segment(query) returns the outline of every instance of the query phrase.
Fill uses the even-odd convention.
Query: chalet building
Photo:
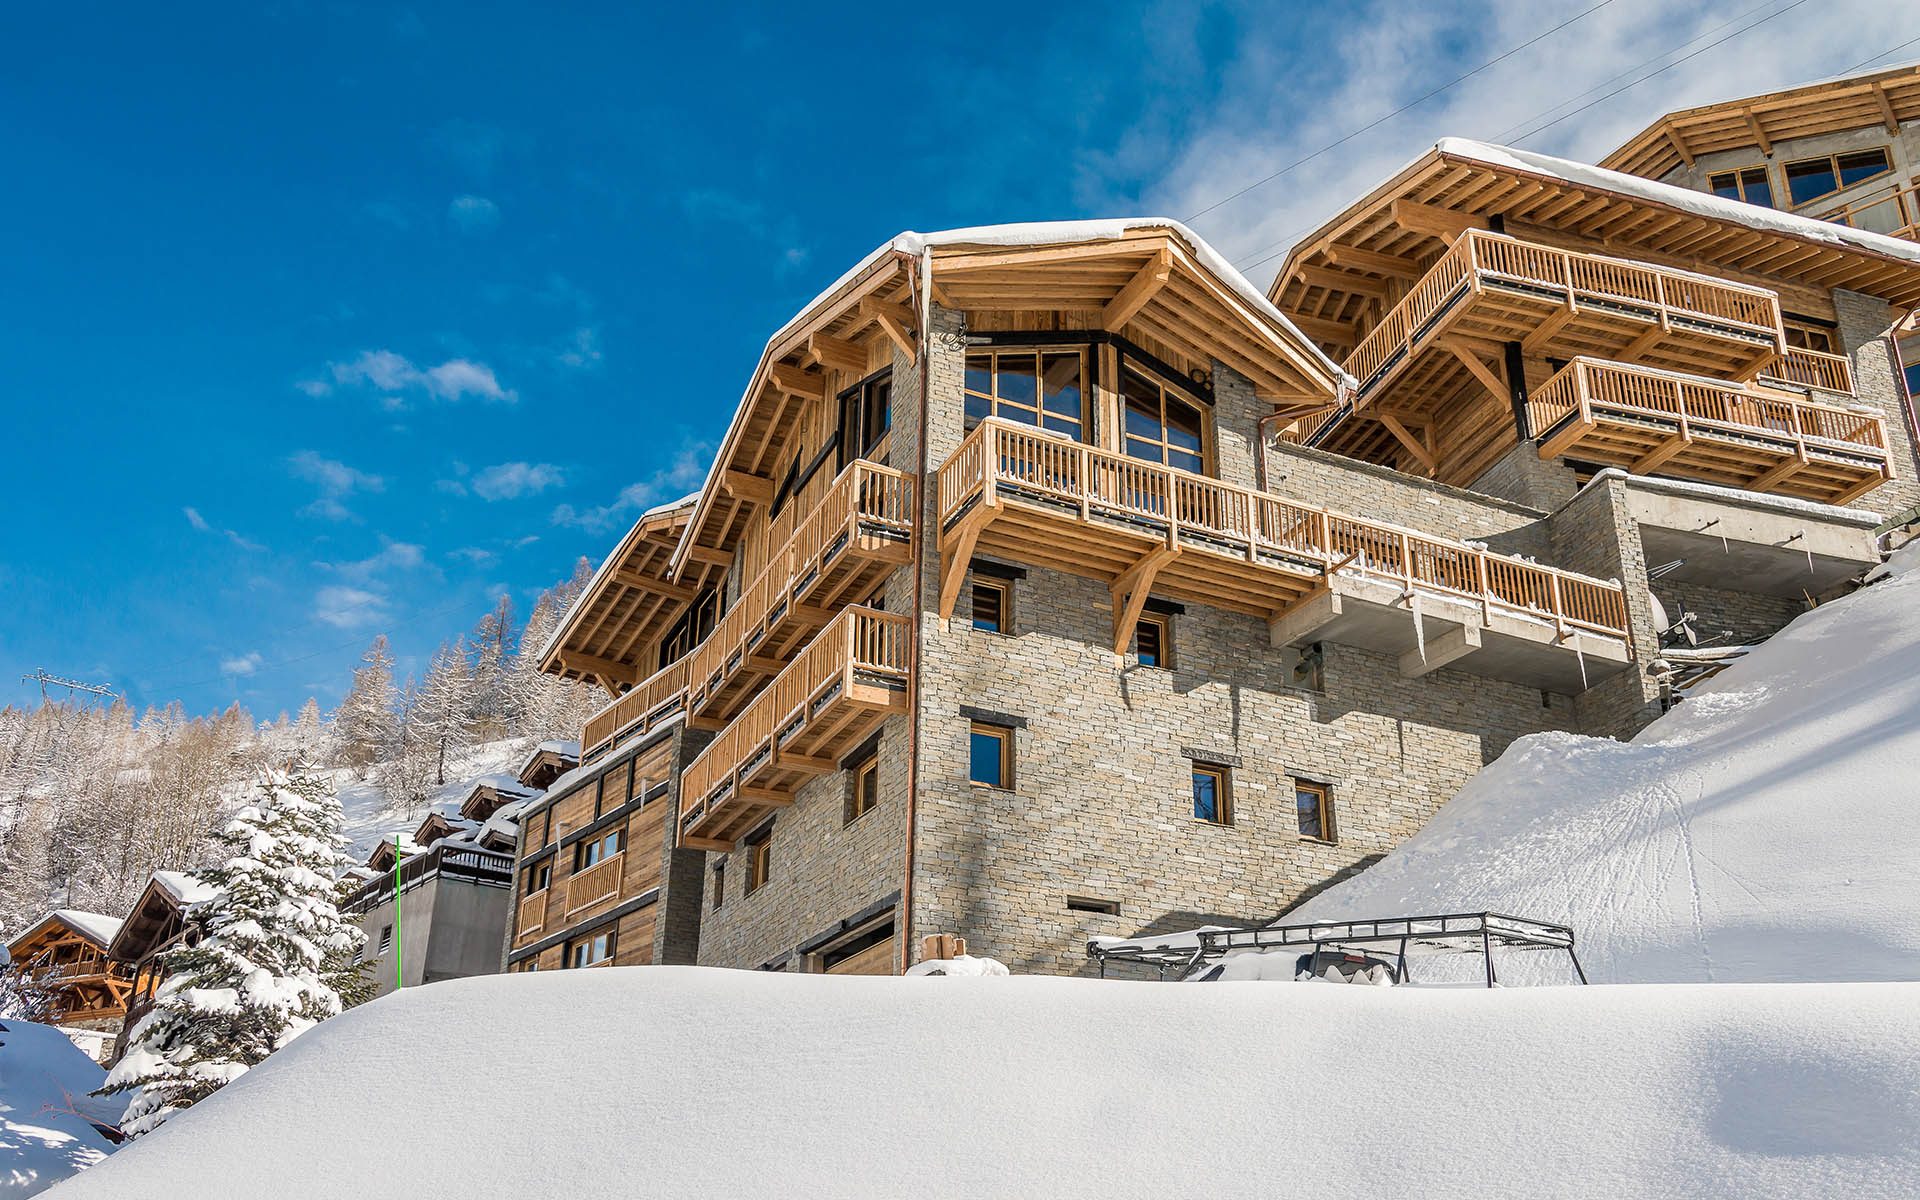
[[[54,910],[5,945],[13,967],[54,995],[56,1008],[49,1020],[67,1029],[74,1042],[103,1061],[114,1034],[119,1030],[137,983],[133,968],[110,958],[107,951],[123,923],[117,918],[75,910]]]
[[[166,978],[161,955],[178,946],[195,944],[201,935],[201,927],[191,908],[217,895],[216,890],[186,872],[155,871],[106,949],[109,958],[131,973],[136,982],[117,1033],[109,1061],[117,1061],[125,1051],[133,1029],[151,1009],[156,992]]]
[[[1086,938],[1267,917],[1385,854],[1516,737],[1548,729],[1629,736],[1659,712],[1694,645],[1751,643],[1877,563],[1876,526],[1920,497],[1920,464],[1889,331],[1920,299],[1920,245],[1616,171],[1452,139],[1439,144],[1300,243],[1264,296],[1177,222],[1151,219],[903,234],[867,257],[775,334],[756,365],[701,491],[637,520],[541,651],[543,670],[602,682],[617,698],[584,728],[581,763],[522,814],[509,971],[662,961],[805,971],[900,971],[926,936],[948,934],[1020,971],[1084,972]]]

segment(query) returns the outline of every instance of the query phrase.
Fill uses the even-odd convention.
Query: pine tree
[[[508,737],[514,732],[520,716],[513,693],[510,669],[516,643],[511,597],[503,593],[492,612],[482,618],[474,633],[474,652],[469,727],[476,742]]]
[[[291,740],[295,763],[302,765],[317,761],[324,748],[326,740],[326,731],[317,699],[309,697],[301,709],[292,729]]]
[[[205,932],[200,943],[166,952],[161,968],[166,975],[152,1009],[131,1032],[129,1049],[101,1089],[102,1094],[134,1092],[121,1128],[135,1136],[151,1131],[174,1113],[205,1098],[365,992],[361,968],[352,961],[365,936],[336,909],[351,884],[339,877],[348,864],[338,799],[321,779],[269,770],[260,780],[258,801],[240,811],[219,836],[229,856],[222,867],[200,873],[217,894],[194,910]]]
[[[396,727],[394,711],[397,697],[392,674],[393,661],[385,635],[378,635],[363,656],[363,665],[355,671],[351,689],[333,718],[333,732],[338,761],[344,765],[363,769],[383,757],[393,743]]]
[[[380,785],[388,800],[390,809],[408,810],[426,804],[434,775],[435,750],[433,742],[424,734],[420,717],[421,690],[409,679],[402,693],[399,722],[394,748],[378,770]]]
[[[465,744],[472,680],[464,646],[458,643],[443,643],[434,656],[420,691],[414,717],[415,733],[431,746],[434,760],[434,777],[437,784],[445,785],[447,758]]]

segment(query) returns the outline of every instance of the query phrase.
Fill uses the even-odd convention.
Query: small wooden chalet
[[[118,918],[78,910],[56,909],[6,945],[9,958],[29,978],[53,992],[57,1008],[51,1020],[60,1025],[97,1028],[108,1023],[117,1024],[125,1015],[136,984],[132,966],[113,961],[106,952],[123,925]]]
[[[174,871],[155,871],[107,947],[107,954],[114,964],[130,972],[135,981],[112,1057],[115,1061],[124,1051],[129,1032],[150,1009],[154,995],[165,978],[161,956],[177,946],[194,944],[201,935],[201,924],[191,913],[194,905],[214,897],[215,890],[189,873]]]

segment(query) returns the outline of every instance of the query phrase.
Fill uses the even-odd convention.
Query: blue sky
[[[917,15],[888,5],[835,18],[808,6],[632,8],[299,4],[181,13],[37,6],[0,15],[5,281],[0,312],[9,517],[0,527],[0,703],[35,695],[17,676],[37,668],[109,682],[141,705],[178,698],[199,712],[239,699],[263,718],[314,695],[330,708],[367,639],[388,631],[409,670],[507,590],[525,614],[532,594],[606,548],[639,510],[694,486],[768,332],[860,255],[902,228],[1199,209],[1593,5],[1493,0],[1467,5],[975,6]],[[1524,143],[1544,150],[1598,155],[1663,108],[1815,78],[1920,34],[1892,5],[1710,3],[1677,17],[1652,0],[1611,0],[1571,27],[1198,222],[1263,287],[1283,244],[1445,132],[1492,138],[1567,108],[1574,115]],[[1617,72],[1696,49],[1773,9],[1779,17],[1645,85],[1587,108]]]

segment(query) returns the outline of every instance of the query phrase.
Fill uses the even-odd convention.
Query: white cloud
[[[212,525],[195,507],[187,506],[182,509],[192,528],[199,532],[217,534],[225,537],[236,546],[247,551],[263,551],[265,547],[244,537],[235,530],[218,528]]]
[[[483,468],[472,476],[471,488],[474,493],[488,501],[515,499],[525,495],[535,495],[549,488],[562,486],[566,478],[563,469],[552,464],[513,461]]]
[[[671,461],[647,478],[626,486],[610,504],[579,509],[567,504],[556,506],[551,517],[554,524],[580,528],[595,533],[607,531],[633,515],[664,502],[673,500],[700,486],[704,480],[712,449],[708,444],[689,441],[684,443]]]
[[[337,460],[329,459],[311,450],[304,450],[289,457],[289,466],[295,476],[315,485],[319,491],[318,498],[301,510],[301,514],[335,521],[354,519],[354,515],[345,505],[344,500],[357,493],[384,491],[385,483],[383,478],[359,470]]]
[[[352,629],[378,623],[387,617],[385,596],[376,592],[349,586],[327,586],[318,590],[315,595],[314,619],[341,629]]]
[[[431,367],[422,368],[403,355],[387,349],[364,351],[351,361],[327,363],[325,377],[298,381],[295,387],[312,398],[324,397],[340,389],[370,389],[380,394],[383,404],[390,409],[402,409],[412,395],[421,395],[447,402],[457,402],[469,396],[491,401],[510,403],[518,399],[515,392],[503,386],[489,365],[464,358],[451,359]]]
[[[474,234],[487,232],[499,225],[500,213],[498,206],[486,197],[470,194],[465,194],[455,198],[449,205],[448,217],[463,233]]]
[[[449,552],[449,556],[463,559],[474,565],[481,566],[489,565],[498,558],[497,552],[481,547],[468,546],[458,548]]]
[[[238,677],[252,675],[262,665],[264,660],[258,652],[250,652],[244,655],[221,660],[220,670],[223,675]]]
[[[1713,0],[1681,7],[1662,0],[1618,0],[1458,85],[1198,219],[1196,227],[1264,289],[1290,246],[1445,136],[1517,140],[1527,148],[1592,161],[1668,110],[1763,92],[1833,74],[1912,36],[1911,16],[1899,6],[1844,0],[1795,8],[1619,95],[1594,103],[1609,92],[1764,17],[1748,0]],[[1342,15],[1334,38],[1305,46],[1288,32],[1297,15],[1280,8],[1243,10],[1241,26],[1219,40],[1230,50],[1185,85],[1159,89],[1116,146],[1079,162],[1080,201],[1096,212],[1153,212],[1186,217],[1314,152],[1591,7],[1591,0],[1483,0],[1455,5],[1407,6],[1376,2]],[[1177,41],[1220,16],[1174,6],[1160,9],[1161,19],[1190,27],[1167,35]],[[1528,132],[1568,112],[1569,118],[1529,138]]]
[[[315,566],[355,582],[366,583],[390,570],[412,570],[425,565],[424,549],[418,544],[393,541],[383,538],[383,547],[379,552],[365,559],[342,562],[316,562]]]

